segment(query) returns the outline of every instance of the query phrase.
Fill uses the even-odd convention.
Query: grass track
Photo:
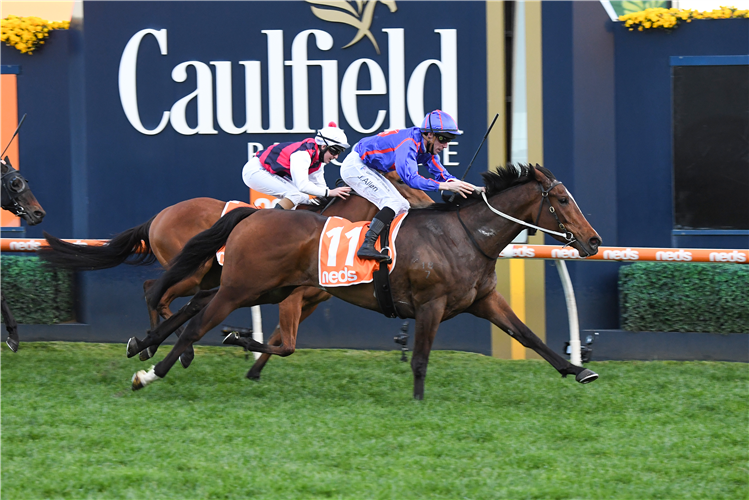
[[[302,350],[287,359],[272,359],[258,384],[242,378],[249,366],[239,348],[197,347],[197,358],[188,371],[177,365],[167,378],[133,394],[128,383],[134,370],[150,366],[125,357],[124,344],[24,343],[15,356],[2,344],[2,500],[54,498],[211,499],[277,498],[416,499],[748,499],[749,417],[747,410],[749,365],[699,362],[602,362],[589,364],[602,378],[586,387],[558,376],[547,363],[536,361],[503,361],[475,354],[440,351],[432,353],[424,402],[413,402],[410,366],[397,361],[400,353],[338,350]]]

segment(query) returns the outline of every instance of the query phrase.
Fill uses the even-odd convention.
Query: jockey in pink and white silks
[[[463,133],[450,115],[440,110],[434,110],[425,117],[421,126],[384,132],[361,140],[354,147],[341,166],[341,178],[359,194],[377,206],[380,211],[374,217],[357,256],[362,259],[385,260],[389,258],[375,249],[374,244],[381,231],[398,215],[407,212],[410,207],[408,202],[381,173],[395,170],[406,184],[412,188],[427,191],[441,190],[455,192],[464,197],[478,188],[471,184],[457,179],[442,166],[438,156],[450,141]],[[426,166],[435,179],[422,177],[417,170],[420,163]]]
[[[331,121],[328,126],[318,131],[314,138],[308,138],[301,141],[276,144],[256,153],[244,166],[242,176],[244,183],[254,190],[280,198],[276,208],[291,209],[300,204],[310,204],[310,196],[346,198],[350,194],[350,187],[344,187],[329,189],[326,184],[324,176],[324,166],[348,148],[346,134]]]

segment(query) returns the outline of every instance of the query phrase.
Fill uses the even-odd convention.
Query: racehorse
[[[145,223],[117,234],[104,246],[84,246],[72,244],[45,233],[50,248],[39,250],[40,257],[57,265],[80,270],[96,270],[109,268],[124,264],[143,265],[152,263],[156,260],[167,269],[170,260],[178,254],[190,238],[209,228],[220,218],[226,202],[210,198],[195,198],[178,203],[165,209]],[[160,316],[167,320],[174,315],[168,306],[178,297],[191,296],[202,290],[208,290],[218,286],[222,268],[212,259],[170,288],[157,304],[148,307],[151,332],[159,326]],[[377,211],[376,207],[360,196],[351,196],[346,199],[321,200],[318,205],[298,205],[297,210],[323,211],[327,215],[336,215],[355,221],[370,220]],[[414,207],[421,207],[434,203],[423,191],[409,188],[394,170],[385,176]],[[295,292],[301,297],[302,319],[310,315],[320,303],[331,298],[329,294],[317,288],[309,288]],[[137,343],[129,342],[128,347],[128,357],[141,353],[140,360],[146,360],[154,355],[159,344],[142,349],[137,349]],[[251,369],[251,379],[258,377],[269,356],[262,356]],[[194,355],[190,348],[180,360],[185,368],[191,363]],[[164,327],[174,325],[164,339],[182,324],[176,318]],[[143,283],[144,292],[148,293],[155,280],[148,280]],[[276,342],[280,337],[278,326],[268,342]],[[195,307],[196,302],[192,301],[189,307]]]
[[[12,166],[7,155],[4,161],[0,162],[2,175],[2,192],[1,203],[2,209],[7,210],[23,218],[31,226],[38,224],[42,221],[46,213],[31,191],[28,181]],[[17,328],[17,323],[5,300],[4,293],[0,293],[2,314],[8,333],[7,344],[13,352],[17,352],[20,343]]]
[[[439,323],[463,312],[487,319],[527,347],[533,349],[563,375],[573,374],[578,382],[587,383],[599,378],[593,371],[573,365],[545,345],[513,312],[505,300],[496,290],[495,261],[500,252],[526,226],[539,228],[578,250],[583,257],[596,254],[602,239],[589,224],[567,190],[548,169],[538,166],[512,166],[483,174],[486,191],[456,205],[438,204],[431,208],[411,210],[401,225],[396,242],[398,259],[390,275],[393,298],[400,316],[416,319],[415,342],[411,364],[414,377],[414,399],[422,399],[429,355]],[[205,308],[197,312],[169,354],[148,371],[141,370],[133,376],[132,387],[136,390],[165,376],[182,352],[237,308],[281,301],[281,346],[272,346],[245,339],[252,351],[286,356],[294,352],[300,307],[288,298],[297,286],[318,286],[318,247],[326,218],[312,213],[296,214],[240,208],[224,217],[210,229],[192,239],[150,290],[147,301],[157,304],[163,292],[209,260],[220,246],[226,244],[226,255],[220,288]],[[380,312],[372,283],[326,289],[329,293],[350,303]],[[258,240],[274,242],[268,248],[251,245]]]

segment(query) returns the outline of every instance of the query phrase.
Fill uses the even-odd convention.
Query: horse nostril
[[[601,243],[601,239],[597,237],[593,237],[589,239],[589,243],[590,247],[594,249],[598,248]]]
[[[44,211],[38,211],[38,210],[33,212],[35,216],[39,218],[43,218],[46,214],[46,212]]]

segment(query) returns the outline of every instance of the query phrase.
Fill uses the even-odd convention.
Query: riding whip
[[[472,159],[469,164],[460,180],[463,181],[471,167],[482,147],[494,125],[499,115],[498,113],[497,113],[491,123]],[[452,203],[457,193],[453,193],[451,197],[449,198],[449,202]]]
[[[24,114],[19,123],[14,133],[5,149],[3,151],[1,155],[0,153],[0,158],[3,156],[16,136],[20,128],[26,117],[26,114]]]

